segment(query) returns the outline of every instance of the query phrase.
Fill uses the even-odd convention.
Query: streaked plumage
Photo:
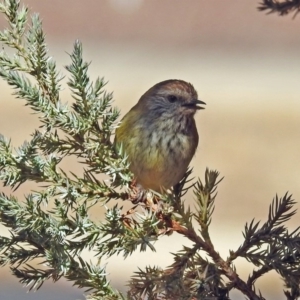
[[[150,88],[140,99],[136,105],[125,115],[116,131],[116,136],[115,143],[122,146],[130,162],[130,169],[134,174],[138,183],[145,189],[152,189],[156,191],[161,191],[161,187],[169,188],[178,183],[185,173],[198,145],[198,136],[197,129],[195,124],[194,115],[197,109],[202,109],[197,105],[206,103],[196,99],[198,98],[197,92],[191,84],[181,80],[168,80],[159,83]]]

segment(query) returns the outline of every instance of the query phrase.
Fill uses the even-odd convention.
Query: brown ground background
[[[109,82],[107,89],[114,92],[115,101],[124,114],[135,103],[143,92],[154,84],[165,79],[176,78],[192,82],[198,91],[200,98],[207,103],[207,108],[196,116],[201,139],[197,154],[192,163],[196,176],[203,177],[205,168],[218,169],[225,178],[220,186],[211,228],[211,235],[217,249],[225,258],[229,249],[235,249],[241,244],[243,225],[254,217],[258,220],[266,220],[269,205],[275,194],[282,195],[287,191],[291,191],[296,199],[300,199],[299,173],[300,155],[300,120],[299,83],[300,67],[299,52],[300,42],[299,31],[300,17],[266,15],[257,11],[258,1],[222,0],[207,1],[201,0],[182,1],[178,0],[116,0],[104,1],[54,0],[50,1],[26,0],[25,4],[42,17],[51,56],[55,58],[62,71],[67,74],[63,67],[69,63],[67,52],[71,53],[73,41],[77,38],[83,42],[85,60],[92,61],[90,74],[94,77],[103,75]],[[156,243],[157,253],[148,252],[124,260],[121,256],[108,261],[107,269],[114,285],[122,288],[133,271],[150,264],[165,267],[173,261],[168,253],[181,249],[182,244],[190,245],[187,241],[175,234]],[[1,97],[0,102],[0,133],[11,138],[13,145],[17,146],[27,139],[38,124],[36,116],[24,105],[24,101],[14,99],[8,86],[0,80]],[[83,299],[82,292],[62,281],[54,285],[48,283],[36,293],[26,294],[26,289],[21,287],[5,268],[0,271],[0,299],[66,299]],[[271,273],[265,279],[257,281],[266,299],[283,299],[282,283],[276,274]],[[237,260],[237,269],[242,278],[246,279],[251,268],[241,260]],[[21,197],[33,186],[25,185],[15,193]],[[299,214],[289,223],[291,230],[299,225]],[[70,101],[67,87],[62,94],[64,101]],[[232,294],[232,299],[245,299],[237,292]],[[101,219],[100,212],[94,211],[93,219]],[[1,16],[0,23],[2,29],[6,24]],[[69,169],[71,165],[65,164],[65,170]]]

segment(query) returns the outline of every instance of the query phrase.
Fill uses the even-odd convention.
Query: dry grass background
[[[114,92],[115,103],[126,113],[144,91],[159,81],[172,78],[184,79],[194,84],[201,99],[207,103],[206,110],[198,113],[196,117],[201,139],[199,148],[192,164],[196,176],[203,177],[205,167],[218,169],[225,178],[220,186],[211,228],[211,235],[217,249],[225,256],[229,249],[236,249],[242,241],[241,232],[245,223],[253,218],[265,220],[270,202],[277,192],[281,196],[287,191],[291,191],[296,199],[300,199],[299,173],[300,157],[300,123],[299,78],[300,72],[299,49],[300,45],[299,28],[300,16],[293,20],[291,16],[281,17],[274,15],[267,16],[256,11],[257,1],[221,0],[210,1],[192,0],[185,2],[178,0],[151,1],[139,0],[82,1],[76,0],[54,1],[23,0],[25,4],[42,17],[51,55],[56,59],[61,69],[69,62],[67,52],[71,52],[74,40],[78,38],[83,42],[85,59],[91,62],[91,76],[104,76],[109,82],[106,89]],[[16,147],[27,139],[38,125],[37,116],[32,114],[23,101],[14,99],[5,83],[0,81],[1,96],[0,101],[0,132],[11,139]],[[176,234],[156,242],[157,253],[146,252],[123,261],[123,257],[117,257],[108,263],[111,280],[118,287],[124,286],[126,279],[136,268],[151,264],[166,266],[172,262],[168,252],[174,252],[189,243]],[[49,283],[35,294],[28,294],[4,268],[0,273],[0,299],[83,299],[82,292],[70,287],[70,283],[60,282],[54,286]],[[267,299],[283,299],[281,282],[275,274],[271,274],[259,282],[259,286]],[[245,280],[250,269],[244,261],[238,261],[237,270]],[[21,198],[33,185],[26,184],[16,192]],[[291,230],[299,225],[299,214],[289,223]],[[71,101],[67,88],[62,93],[63,101]],[[92,218],[101,219],[101,211],[94,210]],[[244,299],[239,293],[234,293],[232,299]],[[70,162],[64,164],[64,169],[75,168]],[[1,29],[6,25],[2,17],[0,23]],[[192,195],[187,196],[191,202]]]

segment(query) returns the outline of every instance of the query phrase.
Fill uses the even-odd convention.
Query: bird
[[[205,102],[199,100],[197,92],[191,83],[177,79],[169,79],[156,84],[143,94],[139,100],[122,119],[115,133],[115,144],[127,158],[130,164],[129,169],[133,174],[137,184],[144,189],[151,190],[160,193],[176,185],[183,177],[196,151],[199,141],[199,137],[194,117],[197,110],[204,109]]]

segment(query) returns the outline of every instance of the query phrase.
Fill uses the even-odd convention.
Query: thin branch
[[[271,13],[277,13],[281,16],[282,16],[294,11],[295,13],[294,17],[295,16],[299,13],[300,9],[300,0],[288,0],[284,1],[272,0],[263,0],[258,7],[259,12],[260,11],[268,11],[269,15]]]

